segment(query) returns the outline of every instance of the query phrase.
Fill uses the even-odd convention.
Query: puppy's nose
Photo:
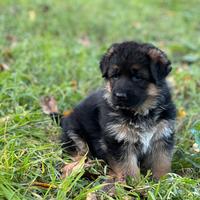
[[[127,94],[125,93],[116,92],[115,95],[119,100],[126,100],[127,98]]]

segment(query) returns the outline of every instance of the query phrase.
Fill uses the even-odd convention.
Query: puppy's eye
[[[120,75],[118,74],[113,74],[111,77],[112,79],[117,80],[118,79]]]
[[[138,76],[132,76],[132,80],[134,81],[138,81],[142,80],[142,78]]]

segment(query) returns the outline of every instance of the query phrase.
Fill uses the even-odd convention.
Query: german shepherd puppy
[[[176,114],[176,110],[171,98],[170,91],[165,79],[171,70],[170,62],[164,52],[150,44],[140,43],[129,41],[130,42],[117,43],[112,45],[103,56],[100,62],[100,69],[105,80],[105,87],[94,92],[76,106],[71,114],[67,117],[59,115],[53,98],[46,98],[43,103],[43,109],[55,119],[60,119],[60,124],[63,130],[61,143],[66,152],[73,156],[79,156],[83,155],[89,150],[90,155],[97,158],[102,159],[106,162],[118,178],[126,177],[127,175],[137,177],[141,171],[145,173],[146,170],[150,169],[154,178],[158,179],[170,171],[174,142],[174,126]]]

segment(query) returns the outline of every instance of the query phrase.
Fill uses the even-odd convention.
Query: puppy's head
[[[100,68],[103,76],[107,82],[107,89],[109,93],[109,97],[111,102],[113,106],[123,109],[138,109],[144,107],[148,110],[155,102],[156,98],[159,94],[159,87],[163,82],[165,78],[169,73],[171,71],[170,62],[165,54],[160,50],[152,45],[148,44],[142,44],[134,42],[124,42],[120,43],[114,44],[108,49],[106,53],[102,58],[100,64]]]

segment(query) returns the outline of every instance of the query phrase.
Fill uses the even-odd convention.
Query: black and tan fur
[[[122,178],[128,175],[136,177],[142,172],[151,169],[154,177],[159,178],[170,171],[173,147],[174,143],[174,125],[176,113],[174,104],[172,103],[170,92],[165,79],[171,70],[170,63],[166,55],[162,51],[150,44],[143,44],[135,42],[124,42],[112,45],[103,57],[100,63],[100,68],[105,81],[105,88],[100,89],[91,94],[76,106],[71,114],[66,117],[61,117],[61,126],[63,130],[62,139],[63,147],[65,151],[74,156],[80,156],[84,154],[89,150],[89,154],[94,157],[105,160],[118,178]],[[50,114],[54,117],[58,117],[55,111]],[[49,105],[48,100],[45,105]]]

